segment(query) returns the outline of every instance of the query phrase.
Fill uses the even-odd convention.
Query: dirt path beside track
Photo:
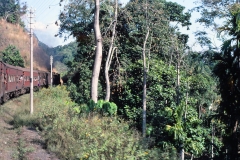
[[[58,159],[54,154],[50,153],[45,149],[45,145],[43,140],[36,130],[33,128],[29,128],[25,127],[15,128],[11,125],[14,115],[19,108],[20,107],[25,103],[27,98],[29,98],[29,95],[24,95],[22,96],[17,98],[9,101],[6,103],[0,106],[0,160],[58,160]]]

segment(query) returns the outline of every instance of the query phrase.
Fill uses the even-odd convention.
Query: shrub
[[[54,88],[39,90],[41,91],[35,94],[35,101],[36,101],[34,114],[35,120],[42,130],[42,134],[46,141],[47,147],[50,150],[54,152],[63,159],[111,159],[133,159],[143,157],[146,155],[141,146],[139,133],[129,127],[128,123],[116,117],[103,117],[97,113],[91,111],[98,111],[102,108],[110,115],[115,115],[117,107],[114,103],[100,101],[96,104],[91,101],[87,102],[87,114],[76,114],[76,108],[81,108],[83,111],[84,105],[78,107],[68,96],[68,91],[63,87],[58,86]]]
[[[74,117],[70,119],[67,117],[60,117],[54,121],[53,129],[45,135],[47,145],[50,150],[55,152],[59,155],[64,159],[129,159],[135,159],[146,156],[142,148],[141,150],[140,137],[137,131],[130,129],[128,123],[122,121],[115,118],[105,117],[101,117],[98,115],[93,115],[86,118],[82,118]]]
[[[14,46],[13,45],[9,45],[5,50],[1,52],[1,58],[3,62],[16,66],[24,67],[24,61],[20,54],[19,50]]]
[[[117,111],[117,106],[114,102],[110,102],[102,100],[98,100],[98,102],[96,103],[92,100],[90,100],[87,104],[83,104],[79,106],[74,108],[75,112],[81,114],[86,114],[86,113],[88,114],[92,112],[97,112],[103,115],[106,115],[111,116],[116,115]]]

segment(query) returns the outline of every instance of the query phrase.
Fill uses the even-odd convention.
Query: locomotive
[[[30,92],[30,69],[10,65],[1,61],[0,62],[0,72],[1,70],[0,77],[0,103],[7,102],[10,98],[20,96],[18,95],[24,94]],[[35,91],[43,87],[48,87],[51,83],[51,76],[50,72],[41,71],[35,70],[33,70],[33,90]],[[53,73],[53,85],[57,85],[60,84],[60,75],[56,73]]]

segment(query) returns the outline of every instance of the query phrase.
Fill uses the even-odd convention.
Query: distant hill
[[[67,71],[68,73],[68,69],[66,65],[67,64],[71,64],[74,59],[74,56],[77,54],[78,50],[78,46],[76,42],[72,42],[68,44],[63,46],[58,46],[53,48],[45,47],[47,46],[43,43],[39,43],[39,44],[45,51],[47,53],[50,55],[52,55],[54,60],[54,66],[55,70],[59,73],[66,74]]]
[[[25,31],[20,25],[7,23],[4,19],[0,19],[0,51],[3,51],[8,45],[12,45],[16,46],[24,60],[26,68],[30,68],[30,38],[28,32]],[[43,45],[37,38],[38,37],[34,36],[33,41],[33,56],[34,64],[33,62],[34,69],[41,70],[45,71],[50,70],[50,59],[49,54],[46,53],[46,50],[51,50],[47,45]]]

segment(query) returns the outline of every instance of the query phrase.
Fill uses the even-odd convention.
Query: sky
[[[32,7],[35,11],[34,23],[34,27],[33,29],[39,40],[44,43],[50,47],[55,47],[59,45],[64,45],[74,40],[73,38],[70,38],[66,41],[64,41],[64,38],[55,37],[55,36],[58,32],[59,27],[54,24],[58,20],[58,16],[63,6],[59,6],[59,1],[61,0],[37,0],[39,1],[33,0],[21,0],[21,2],[26,2],[29,8]],[[197,13],[193,13],[191,19],[192,24],[189,31],[184,28],[180,30],[182,33],[189,34],[190,37],[189,42],[189,46],[194,48],[196,50],[201,50],[201,47],[197,44],[194,36],[193,33],[198,30],[202,28],[202,27],[198,25],[195,21],[199,16]],[[197,5],[193,2],[196,0],[170,0],[168,1],[176,2],[185,7],[185,11],[188,11],[188,9],[191,9]],[[23,18],[26,25],[26,27],[29,22],[29,19],[27,15]],[[130,0],[119,0],[124,4],[125,4]],[[212,34],[211,36],[214,40],[215,39],[216,35]]]

